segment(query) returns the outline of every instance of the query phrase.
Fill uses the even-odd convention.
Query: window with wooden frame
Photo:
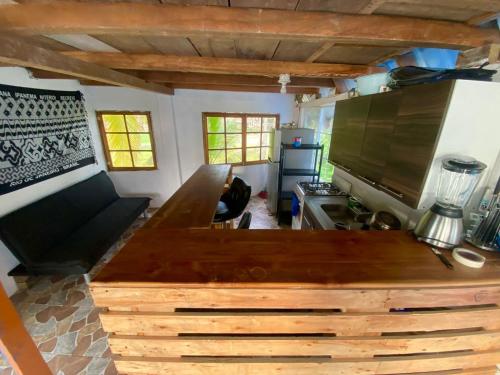
[[[150,112],[100,111],[96,113],[109,170],[116,171],[149,170],[156,169],[156,159]]]
[[[208,164],[225,164],[242,165],[257,164],[267,162],[269,154],[272,130],[277,128],[279,123],[279,115],[275,114],[252,114],[230,113],[203,113],[203,128],[204,140],[205,162]]]

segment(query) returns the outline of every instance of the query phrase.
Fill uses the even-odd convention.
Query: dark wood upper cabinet
[[[368,118],[366,122],[361,154],[361,168],[359,172],[368,179],[375,182],[381,182],[386,165],[389,158],[389,152],[391,144],[391,139],[396,123],[399,103],[402,95],[401,91],[394,91],[383,94],[371,96],[370,110]]]
[[[331,162],[335,161],[336,165],[342,165],[345,163],[344,156],[344,144],[341,142],[342,138],[346,137],[348,132],[347,127],[347,122],[349,115],[349,106],[344,104],[344,100],[336,103],[334,117],[334,123],[335,131],[332,127],[332,133],[331,144],[329,152],[329,161]]]
[[[420,85],[384,93],[365,96],[337,102],[332,133],[332,144],[329,156],[331,162],[376,188],[385,192],[414,208],[417,207],[438,140],[440,131],[454,81],[445,81],[439,83]]]
[[[396,125],[391,138],[388,161],[381,182],[383,186],[387,186],[400,193],[403,202],[413,207],[417,207],[430,164],[433,157],[452,86],[452,81],[445,81],[440,83],[408,87],[403,90],[402,98],[397,115]]]
[[[339,165],[344,166],[348,170],[358,165],[362,150],[365,130],[365,125],[368,117],[370,106],[370,97],[366,96],[354,98],[348,101],[340,101],[336,105],[334,121],[335,133],[334,137],[332,133],[332,140],[329,158],[335,160]]]

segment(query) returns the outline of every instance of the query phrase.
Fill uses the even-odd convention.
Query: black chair
[[[249,229],[250,227],[252,215],[251,212],[245,212],[242,217],[238,225],[237,229]]]
[[[242,214],[248,204],[251,194],[251,187],[246,184],[242,179],[235,177],[228,191],[221,196],[214,219],[214,223],[221,223],[236,218]]]

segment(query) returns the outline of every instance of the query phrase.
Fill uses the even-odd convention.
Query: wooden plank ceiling
[[[374,66],[386,58],[399,55],[413,47],[422,46],[446,47],[464,50],[500,42],[499,30],[493,23],[500,10],[500,0],[228,0],[136,0],[132,1],[92,0],[73,2],[38,0],[0,1],[0,9],[0,32],[8,32],[35,46],[54,51],[140,79],[176,88],[233,89],[237,91],[279,91],[278,77],[280,73],[292,73],[291,92],[315,92],[320,87],[334,87],[334,79],[351,78],[379,70]],[[58,78],[62,75],[54,69],[49,75],[44,67],[38,67],[44,71],[34,70],[35,77]],[[96,81],[87,76],[85,83],[92,84]]]

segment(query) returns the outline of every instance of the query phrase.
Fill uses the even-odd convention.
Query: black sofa
[[[11,271],[11,275],[27,274],[31,275],[54,274],[85,274],[90,270],[113,243],[117,241],[124,232],[149,205],[150,198],[119,198],[112,182],[106,173],[103,171],[90,178],[26,206],[0,218],[0,238],[19,261],[22,264]]]

